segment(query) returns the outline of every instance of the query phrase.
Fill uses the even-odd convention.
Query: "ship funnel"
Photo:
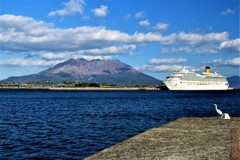
[[[205,71],[209,76],[210,72],[210,67],[206,67]]]

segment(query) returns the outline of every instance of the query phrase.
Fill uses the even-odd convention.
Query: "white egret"
[[[221,118],[224,119],[230,119],[230,117],[228,113],[224,113],[220,110],[217,108],[217,104],[214,104],[216,111]]]
[[[216,111],[221,118],[223,114],[223,112],[217,108],[217,104],[214,104]]]

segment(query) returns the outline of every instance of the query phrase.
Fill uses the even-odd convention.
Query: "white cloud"
[[[39,54],[40,57],[47,60],[51,60],[62,59],[66,58],[66,54],[62,53],[60,54],[56,54],[49,52],[47,53]]]
[[[170,48],[163,48],[161,51],[161,53],[192,53],[193,49],[189,47],[181,47],[175,48],[177,47],[174,47]]]
[[[128,14],[122,18],[125,20],[127,20],[131,18],[132,17],[131,14]]]
[[[48,15],[49,16],[67,16],[72,15],[76,13],[80,13],[82,14],[84,10],[84,6],[86,5],[84,0],[70,0],[69,2],[63,3],[64,7],[63,9],[55,11],[50,12]]]
[[[222,34],[222,36],[218,35],[219,36],[215,36],[217,38],[213,40],[214,36],[209,36],[209,38],[207,38],[201,41],[191,39],[193,40],[190,43],[194,44],[195,42],[196,46],[184,46],[180,47],[164,48],[161,51],[161,53],[182,53],[201,54],[214,54],[218,53],[222,51],[226,51],[236,53],[240,53],[240,38],[239,38],[232,40],[228,40],[224,41],[224,39],[227,39],[226,34]],[[216,42],[220,42],[218,47],[214,42],[213,44],[214,40]],[[199,45],[197,45],[197,44],[201,44]],[[187,41],[186,43],[188,43]],[[181,43],[181,40],[180,41]]]
[[[82,56],[80,57],[73,57],[76,58],[83,58],[87,60],[99,59],[104,60],[109,60],[113,58],[110,56]]]
[[[116,55],[127,54],[131,53],[131,51],[136,49],[137,48],[136,45],[124,45],[120,46],[114,46],[102,48],[98,49],[100,48],[85,50],[81,50],[75,53],[81,54],[88,55]]]
[[[239,53],[240,51],[240,38],[238,38],[234,40],[225,41],[220,44],[219,49],[222,50],[230,50],[228,51]]]
[[[177,47],[167,48],[163,48],[161,51],[161,53],[181,53],[198,54],[215,54],[219,52],[218,48],[213,44],[209,44],[211,45],[194,46],[192,47],[193,46],[188,47],[190,46]]]
[[[207,65],[211,64],[213,66],[225,66],[236,67],[240,67],[240,58],[238,57],[236,58],[229,59],[225,59],[219,58],[221,59],[215,59],[211,61],[203,62],[203,64]]]
[[[51,64],[55,64],[56,60],[59,61],[63,61],[67,60],[71,58],[75,58],[75,59],[79,58],[83,58],[88,60],[97,59],[110,59],[113,57],[110,55],[114,55],[113,51],[114,52],[117,54],[128,54],[127,52],[132,48],[134,48],[134,46],[121,46],[114,48],[115,47],[104,48],[101,50],[84,50],[76,52],[55,53],[48,52],[46,53],[43,52],[39,53],[32,53],[25,56],[26,61],[23,62],[28,62],[33,60],[35,63],[36,59],[40,59],[40,62],[46,62],[45,64],[49,65]],[[6,64],[12,64],[13,66],[13,63],[12,63],[14,60],[9,61],[11,62],[7,61],[6,60]],[[55,63],[47,63],[47,61],[52,61]],[[22,63],[21,63],[14,64],[16,65],[18,64],[22,67]],[[19,61],[19,59],[16,59],[16,61]],[[24,63],[26,67],[27,64],[25,63]],[[32,65],[30,62],[29,64]]]
[[[145,13],[144,11],[139,11],[141,12],[137,12],[135,15],[135,18],[146,18]]]
[[[156,26],[155,26],[152,28],[158,31],[163,31],[168,29],[169,24],[165,23],[157,23]]]
[[[116,30],[109,30],[102,26],[94,27],[84,26],[73,28],[57,28],[52,24],[41,21],[37,21],[32,18],[23,16],[18,16],[6,14],[7,15],[0,15],[0,51],[6,53],[37,52],[63,52],[61,53],[70,52],[76,52],[85,50],[94,51],[102,50],[104,48],[113,48],[117,46],[128,46],[134,45],[135,48],[141,44],[154,43],[156,42],[162,45],[189,45],[193,47],[197,46],[198,48],[202,47],[202,49],[207,48],[218,48],[222,43],[221,49],[232,48],[222,42],[229,41],[227,32],[202,34],[179,32],[181,33],[174,33],[167,35],[163,35],[159,33],[154,33],[150,32],[146,33],[139,33],[137,32],[132,35]],[[207,47],[211,45],[214,47]]]
[[[166,58],[162,59],[152,58],[154,59],[150,59],[148,63],[149,65],[153,65],[166,64],[174,64],[186,62],[188,60],[185,58],[177,58],[179,59],[173,58]]]
[[[89,15],[87,16],[83,16],[82,19],[86,21],[90,20],[90,16]]]
[[[223,64],[231,66],[236,66],[240,67],[240,58],[238,57],[236,58],[234,58],[226,60],[223,61]]]
[[[39,58],[45,61],[62,60],[66,60],[72,58],[76,58],[95,59],[111,59],[112,55],[115,55],[132,54],[132,51],[136,49],[136,45],[123,45],[121,46],[113,46],[99,49],[95,49],[81,50],[77,51],[60,53],[44,52],[31,53],[26,55],[25,58],[26,59],[39,59]]]
[[[189,34],[184,32],[180,32],[178,35],[172,36],[174,37],[176,37],[172,40],[176,42],[174,43],[185,44],[192,44],[190,45],[204,44],[217,42],[221,42],[227,40],[229,35],[227,32],[218,33],[214,33],[204,34],[205,35],[195,33]]]
[[[228,8],[227,9],[221,12],[220,15],[225,16],[227,16],[235,13],[235,10]]]
[[[73,51],[89,49],[111,46],[118,42],[125,42],[130,40],[130,36],[128,34],[115,30],[106,30],[105,27],[93,27],[85,26],[74,28],[63,29],[57,28],[52,27],[52,25],[41,21],[36,21],[31,18],[22,16],[6,15],[2,15],[0,18],[0,35],[1,51],[14,51],[18,52],[35,51],[50,51],[54,52],[61,51]]]
[[[4,60],[0,60],[0,66],[20,66],[22,67],[31,66],[35,67],[40,66],[52,66],[58,63],[62,62],[64,61],[57,60],[51,61],[41,60],[25,59],[17,58],[19,59],[12,59]]]
[[[177,71],[182,69],[183,67],[184,66],[176,65],[158,65],[160,66],[152,65],[145,65],[140,68],[140,69],[144,71],[156,72],[160,72],[173,71]]]
[[[213,44],[218,42],[222,42],[228,40],[228,36],[229,36],[228,32],[216,33],[203,34],[189,33],[181,32],[177,34],[175,33],[173,33],[169,35],[163,36],[162,34],[149,32],[149,33],[144,34],[142,33],[135,33],[132,38],[134,39],[132,40],[139,42],[139,41],[146,42],[158,42],[164,45],[180,44],[191,45],[200,45]]]
[[[96,54],[107,55],[122,54],[126,54],[130,53],[128,52],[137,48],[136,45],[124,45],[122,46],[114,46],[108,47],[101,49],[96,49],[84,51],[85,52],[91,54]]]
[[[103,17],[107,16],[108,10],[108,6],[101,5],[100,8],[97,8],[92,10],[93,14],[97,17]]]
[[[139,22],[139,25],[143,27],[149,26],[150,24],[149,20],[143,20]]]
[[[67,60],[71,58],[78,59],[79,58],[83,58],[87,60],[99,59],[103,60],[107,60],[112,59],[112,56],[106,55],[88,55],[74,54],[69,54],[71,55],[66,55],[68,56],[64,59]]]

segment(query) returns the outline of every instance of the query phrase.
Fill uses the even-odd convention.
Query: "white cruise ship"
[[[229,84],[225,77],[215,72],[216,73],[210,73],[210,67],[206,67],[206,71],[201,74],[195,73],[194,71],[190,71],[185,68],[184,68],[181,70],[173,73],[168,76],[164,82],[164,83],[170,91],[171,90],[227,90],[229,85]]]

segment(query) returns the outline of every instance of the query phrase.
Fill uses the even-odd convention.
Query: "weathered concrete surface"
[[[217,160],[229,160],[231,151],[231,129],[235,127],[240,135],[240,118],[235,118],[235,117],[230,120],[226,120],[215,118],[182,118],[177,120],[158,128],[154,128],[127,140],[115,145],[89,157],[85,160],[102,159],[129,159],[133,160],[138,159],[171,160],[193,160],[208,159]]]
[[[240,160],[240,148],[239,139],[238,130],[235,128],[234,127],[231,131],[231,160]]]

